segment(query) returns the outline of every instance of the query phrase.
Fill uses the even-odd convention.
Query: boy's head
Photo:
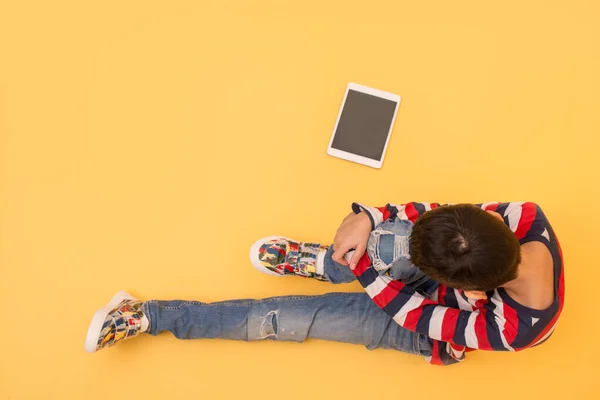
[[[504,223],[500,215],[468,204],[441,207],[427,212],[416,221],[410,237],[410,252],[412,262],[430,277],[448,286],[470,292],[472,298],[485,296],[484,292],[497,288],[516,278],[518,266],[521,260],[520,245],[515,235]]]

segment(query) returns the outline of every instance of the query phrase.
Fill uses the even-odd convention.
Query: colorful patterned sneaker
[[[328,246],[324,246],[317,243],[305,243],[299,242],[283,237],[274,236],[258,240],[251,248],[250,253],[250,259],[255,268],[264,273],[277,276],[292,275],[304,277],[310,277],[325,281],[329,280],[324,275],[324,259]]]
[[[106,306],[95,313],[89,327],[85,343],[85,348],[88,352],[92,353],[104,348],[112,346],[121,341],[135,337],[148,329],[149,321],[142,311],[142,302],[124,291],[121,291],[114,295],[110,302]]]

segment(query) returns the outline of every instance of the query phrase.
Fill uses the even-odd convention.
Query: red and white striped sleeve
[[[417,292],[411,287],[380,274],[372,267],[368,255],[364,255],[353,272],[368,294],[380,308],[390,315],[395,322],[406,329],[426,335],[433,339],[474,349],[491,350],[513,350],[510,345],[516,336],[518,327],[518,319],[514,310],[504,305],[499,297],[491,302],[489,307],[470,311],[444,306],[438,302],[427,298]]]

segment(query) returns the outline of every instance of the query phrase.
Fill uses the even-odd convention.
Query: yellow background
[[[598,331],[598,267],[600,84],[600,4],[596,1],[423,2],[405,1],[107,1],[2,1],[0,8],[0,363],[0,399],[86,399],[379,398],[600,398]],[[541,203],[561,239],[566,260],[567,300],[560,326],[548,344],[519,354],[470,353],[466,363],[448,368],[431,367],[421,358],[383,350],[370,352],[360,346],[314,341],[303,345],[271,342],[179,341],[170,335],[146,336],[93,355],[84,352],[83,342],[91,315],[121,288],[142,298],[215,300],[361,289],[356,285],[336,287],[300,279],[278,279],[257,273],[248,262],[248,247],[257,238],[273,233],[328,242],[353,200],[375,205],[412,200],[450,202],[529,200]],[[345,88],[349,80],[396,93],[404,97],[383,169],[376,170],[327,156],[326,149]]]

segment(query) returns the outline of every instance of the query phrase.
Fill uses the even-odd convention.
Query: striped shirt
[[[440,365],[451,364],[465,360],[465,351],[472,349],[503,351],[519,351],[543,343],[553,332],[564,303],[564,278],[562,254],[558,241],[551,226],[539,206],[530,202],[513,202],[509,203],[486,203],[477,205],[483,209],[498,212],[503,218],[505,223],[515,234],[522,245],[532,241],[539,241],[546,245],[552,256],[554,268],[554,300],[551,306],[544,310],[537,310],[519,304],[501,287],[487,293],[487,300],[475,300],[467,298],[461,291],[440,284],[431,297],[426,298],[409,286],[378,273],[372,265],[367,252],[359,261],[354,271],[356,277],[376,304],[390,315],[396,323],[409,330],[429,336],[432,340],[433,349],[431,357],[426,357],[430,363]],[[365,211],[369,216],[374,227],[385,220],[398,218],[415,222],[424,212],[441,206],[437,203],[413,203],[398,205],[390,204],[379,209],[357,204],[352,205],[355,212]]]

